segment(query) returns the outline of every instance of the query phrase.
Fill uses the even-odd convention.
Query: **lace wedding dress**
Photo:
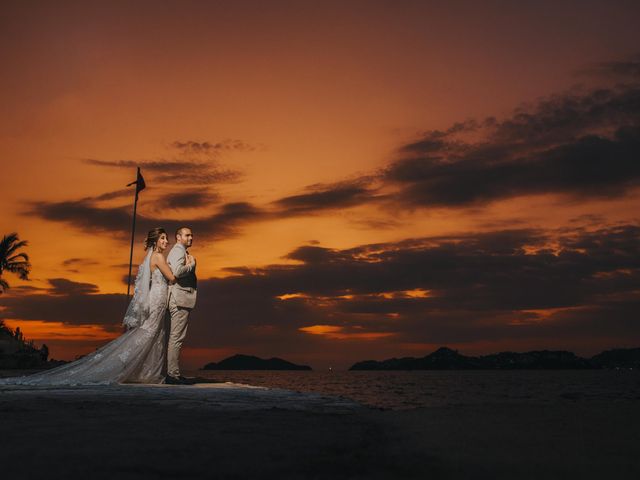
[[[151,273],[149,268],[151,252],[150,250],[139,268],[135,286],[134,296],[128,308],[123,322],[129,329],[124,334],[91,353],[75,361],[50,370],[28,376],[0,379],[0,384],[25,385],[86,385],[109,384],[128,382],[141,383],[162,383],[164,379],[163,371],[166,357],[165,322],[168,299],[168,283],[161,271],[157,268]]]

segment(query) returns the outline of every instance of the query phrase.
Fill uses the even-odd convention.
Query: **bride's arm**
[[[176,278],[172,272],[165,259],[163,255],[159,253],[154,253],[155,261],[157,266],[165,277],[170,283],[175,283]]]
[[[193,261],[186,263],[186,256],[177,254],[172,250],[173,255],[170,260],[172,269],[176,277],[180,278],[186,275],[192,271],[195,265],[195,258]]]

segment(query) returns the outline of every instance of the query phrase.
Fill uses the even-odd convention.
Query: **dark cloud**
[[[613,61],[601,62],[596,63],[584,69],[580,72],[589,75],[599,75],[623,79],[631,77],[636,79],[640,78],[640,55],[637,55],[630,59]]]
[[[35,215],[46,220],[66,223],[76,228],[87,231],[110,232],[117,236],[129,231],[131,224],[131,207],[98,208],[91,201],[83,200],[76,201],[52,202],[33,202],[26,214]],[[141,219],[144,224],[146,219]]]
[[[92,165],[103,167],[129,169],[135,173],[135,168],[140,167],[145,176],[149,171],[153,180],[159,183],[202,185],[221,183],[230,183],[239,181],[242,176],[241,172],[234,170],[221,168],[210,161],[182,160],[161,160],[151,161],[117,160],[84,159],[83,162]]]
[[[189,226],[198,238],[211,239],[229,238],[238,235],[242,226],[269,218],[269,214],[249,203],[245,202],[234,202],[221,205],[215,213],[205,218],[187,219],[178,222],[174,221],[164,224],[170,224],[171,231],[183,225]]]
[[[48,279],[50,287],[43,292],[41,288],[37,293],[22,292],[22,295],[5,299],[5,308],[0,314],[0,318],[17,318],[23,320],[35,320],[65,323],[75,325],[101,325],[110,330],[118,330],[126,304],[126,295],[108,294],[99,294],[97,285],[87,283],[82,283],[63,278]]]
[[[299,330],[314,325],[330,325],[345,337],[381,334],[377,344],[390,346],[414,342],[461,344],[468,342],[532,341],[565,343],[566,348],[588,341],[610,347],[640,333],[640,324],[637,320],[640,279],[640,225],[621,225],[598,229],[546,230],[518,229],[475,234],[406,239],[402,241],[363,245],[347,249],[333,249],[312,245],[298,247],[286,256],[301,261],[299,265],[277,264],[256,268],[240,266],[225,269],[231,276],[200,280],[198,307],[193,311],[188,346],[203,348],[235,346],[246,350],[312,356],[334,354],[356,355],[353,341],[337,342]],[[95,285],[52,278],[50,292],[5,299],[4,318],[36,319],[81,324],[100,323],[117,330],[123,313],[124,295],[100,295]]]
[[[122,318],[126,303],[126,294],[86,294],[78,293],[66,295],[31,295],[26,302],[24,297],[7,299],[6,309],[0,315],[5,318],[15,318],[23,320],[35,320],[57,322],[73,325],[100,325],[110,330],[117,330],[122,322]]]
[[[48,292],[52,295],[67,295],[90,294],[98,293],[98,286],[94,284],[76,282],[63,278],[47,279],[51,287]]]
[[[227,169],[223,170],[217,169],[213,170],[194,163],[194,164],[185,165],[183,170],[179,172],[167,174],[160,174],[155,176],[155,180],[161,183],[187,185],[205,185],[225,183],[234,183],[239,181],[242,176],[241,172]]]
[[[332,209],[345,208],[366,203],[374,203],[377,199],[374,189],[368,188],[374,178],[368,177],[364,177],[351,181],[346,181],[333,184],[316,184],[306,187],[307,192],[301,194],[284,197],[274,202],[277,207],[281,209],[283,215],[294,215]]]
[[[70,258],[63,261],[62,264],[64,267],[81,266],[90,266],[99,264],[98,262],[92,259],[84,258]]]
[[[106,160],[87,158],[82,161],[87,164],[102,167],[136,170],[134,168],[140,167],[144,175],[152,179],[157,184],[203,185],[238,182],[243,176],[240,171],[221,167],[217,160],[220,154],[226,152],[246,152],[255,150],[258,148],[240,140],[227,139],[219,142],[178,141],[173,142],[170,147],[173,158],[163,158],[155,160],[136,160],[132,159]]]
[[[286,257],[303,261],[303,265],[273,265],[255,269],[240,267],[226,269],[235,275],[201,281],[202,300],[193,315],[197,339],[191,340],[195,346],[220,346],[231,343],[273,342],[274,348],[287,348],[287,342],[302,345],[322,339],[300,332],[299,328],[316,324],[338,326],[345,332],[395,332],[391,342],[413,342],[456,343],[518,339],[564,340],[568,346],[576,339],[593,339],[605,331],[609,332],[606,343],[640,333],[634,309],[640,300],[637,293],[640,282],[640,226],[628,225],[592,231],[576,231],[567,236],[561,235],[553,251],[546,244],[557,241],[557,233],[534,230],[506,230],[477,235],[412,239],[395,243],[375,244],[340,250],[302,245]],[[274,338],[244,336],[267,328],[274,333]]]
[[[530,104],[523,104],[505,119],[488,118],[458,122],[446,129],[427,131],[418,139],[399,146],[397,159],[373,174],[329,184],[316,184],[306,187],[306,191],[281,198],[272,203],[280,216],[298,215],[369,204],[376,204],[392,208],[436,206],[454,208],[485,205],[492,202],[525,195],[552,194],[566,195],[575,199],[596,198],[617,198],[640,186],[640,94],[640,78],[635,74],[639,63],[634,61],[601,63],[597,68],[601,71],[632,78],[630,82],[588,90],[580,89],[551,96]],[[392,228],[394,224],[377,223],[373,220],[359,223],[371,228]],[[380,193],[387,187],[395,188],[395,193]]]
[[[83,200],[90,201],[104,201],[111,200],[119,198],[128,197],[133,197],[133,193],[134,189],[132,188],[121,189],[116,191],[104,193],[95,197],[88,197]]]
[[[558,94],[518,108],[506,119],[468,120],[456,123],[447,129],[427,131],[417,140],[399,146],[397,159],[374,173],[333,183],[308,185],[303,192],[278,198],[263,210],[243,202],[221,206],[220,212],[208,218],[193,220],[206,232],[224,236],[238,231],[227,222],[237,215],[238,223],[305,215],[374,204],[389,209],[438,206],[453,208],[478,206],[523,195],[560,194],[578,198],[617,198],[640,186],[640,80],[608,87]],[[172,147],[184,158],[150,161],[85,159],[86,163],[104,167],[133,169],[139,165],[160,184],[193,186],[238,181],[240,172],[218,168],[217,163],[198,159],[210,152],[228,150],[245,150],[253,148],[240,141],[200,142],[190,140],[173,142]],[[47,218],[60,221],[64,216],[83,217],[85,224],[94,223],[106,229],[128,230],[128,207],[98,210],[95,218],[88,219],[87,203],[122,196],[128,191],[121,190],[90,199],[38,205],[37,211]],[[171,191],[154,200],[159,208],[187,208],[193,205],[216,203],[220,198],[204,189],[198,188],[188,192]],[[353,219],[353,224],[371,228],[395,228],[397,221]],[[629,61],[625,67],[618,64],[602,64],[599,68],[610,71],[633,70],[635,63]],[[217,221],[223,222],[219,229],[210,225]],[[158,225],[156,218],[148,224]]]
[[[11,297],[20,297],[29,294],[41,292],[48,290],[42,287],[38,287],[31,285],[16,285],[4,291],[2,295],[2,299],[3,301]],[[1,306],[0,309],[1,312]]]
[[[91,259],[83,258],[70,258],[62,262],[62,266],[66,269],[67,272],[75,273],[79,273],[81,267],[83,267],[99,265],[99,262]]]
[[[447,130],[427,131],[420,139],[398,147],[399,158],[381,171],[383,181],[399,188],[395,201],[405,205],[459,207],[482,204],[523,195],[554,193],[578,197],[619,197],[640,185],[640,81],[637,61],[601,64],[598,68],[603,71],[628,74],[633,81],[609,87],[559,94],[516,109],[511,116],[503,120],[490,118],[480,121],[471,120],[455,124]]]
[[[258,147],[237,139],[227,139],[220,142],[200,142],[188,140],[186,141],[175,141],[170,145],[174,148],[184,153],[193,154],[217,154],[223,152],[246,152],[255,151]]]
[[[126,240],[130,234],[132,219],[131,207],[98,207],[93,202],[85,200],[62,202],[34,202],[27,214],[34,215],[46,220],[66,223],[72,227],[82,229],[88,232],[95,232],[108,234],[120,240]],[[137,215],[137,232],[140,242],[147,231],[159,226],[163,227],[170,232],[185,224],[191,226],[197,236],[204,240],[227,238],[238,234],[242,225],[271,218],[270,214],[246,202],[233,202],[220,205],[214,213],[208,216],[192,218],[186,217],[180,220],[169,219],[161,217],[153,217],[139,213]]]
[[[182,192],[167,193],[153,203],[156,210],[170,209],[200,208],[220,201],[220,195],[206,190],[194,190],[190,189]]]
[[[338,257],[338,253],[336,250],[315,246],[302,246],[297,248],[293,251],[287,254],[285,258],[301,261],[305,263],[327,263],[332,261],[334,257]]]
[[[87,158],[82,160],[85,163],[90,165],[106,167],[132,169],[136,169],[138,166],[152,172],[162,172],[175,173],[185,169],[190,166],[190,162],[170,160],[147,161],[125,160],[103,160]],[[193,168],[206,168],[206,165],[199,165]]]

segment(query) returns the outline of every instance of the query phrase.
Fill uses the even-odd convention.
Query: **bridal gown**
[[[168,282],[157,267],[150,275],[150,286],[148,296],[149,312],[139,326],[130,329],[120,336],[93,352],[75,361],[50,370],[28,376],[0,379],[0,384],[39,385],[94,385],[130,382],[135,383],[161,383],[165,380],[163,373],[166,354],[165,327],[165,316],[168,300]]]

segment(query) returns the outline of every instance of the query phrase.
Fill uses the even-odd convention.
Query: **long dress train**
[[[50,370],[27,376],[0,379],[0,384],[39,385],[96,385],[128,382],[143,383],[161,383],[165,380],[163,373],[166,355],[165,328],[165,316],[168,300],[168,282],[157,267],[150,275],[150,287],[148,293],[148,313],[140,324],[93,352],[75,361]]]

